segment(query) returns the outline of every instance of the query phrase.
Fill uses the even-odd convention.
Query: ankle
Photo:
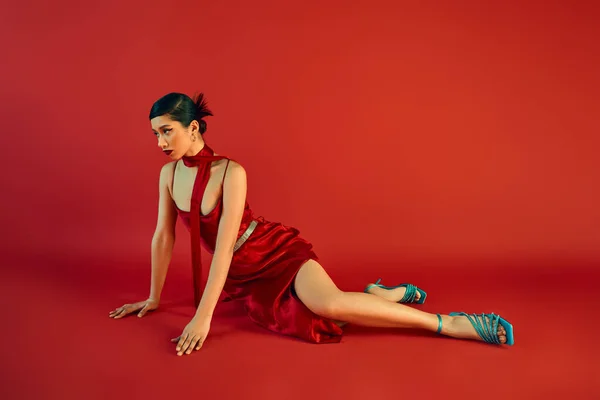
[[[452,334],[454,326],[454,323],[455,317],[443,314],[440,314],[442,320],[441,323],[441,330],[439,334],[447,335]],[[436,315],[436,318],[439,324],[439,320]],[[436,326],[436,333],[438,328]]]

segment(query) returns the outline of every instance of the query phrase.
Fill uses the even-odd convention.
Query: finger
[[[180,337],[176,347],[176,351],[180,351],[188,335],[185,331]]]
[[[113,312],[112,317],[114,318],[118,318],[124,315],[121,315],[125,312],[125,308],[123,307],[121,307],[119,308]]]
[[[189,354],[192,352],[199,342],[201,338],[198,336],[194,336],[194,337],[191,341],[185,352],[187,353],[185,354]]]
[[[127,315],[131,312],[130,306],[129,305],[127,306],[123,306],[115,316],[115,318],[121,318]]]
[[[193,350],[200,338],[198,335],[195,335],[190,341],[188,345],[184,350],[186,354],[190,354]]]
[[[199,340],[197,344],[195,349],[196,351],[201,349],[202,345],[203,347],[203,343],[204,341],[203,340]]]
[[[111,311],[110,310],[109,316],[113,316],[119,313],[125,305],[121,307],[119,307],[117,308]]]
[[[181,355],[186,351],[190,344],[193,338],[192,334],[188,334],[187,338],[186,339],[181,347],[179,353],[178,351],[178,355]]]
[[[191,334],[188,334],[185,341],[183,343],[179,350],[178,355],[182,355],[186,350],[188,347],[190,343],[193,338]]]
[[[146,304],[138,314],[138,317],[143,317],[146,313],[148,309],[148,304]]]
[[[169,341],[173,342],[176,342],[180,340],[181,336],[177,336],[179,337],[173,338]]]
[[[121,311],[123,307],[119,307],[115,309],[110,312],[110,314],[115,314]]]

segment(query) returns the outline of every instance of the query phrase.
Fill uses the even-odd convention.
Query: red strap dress
[[[313,343],[339,343],[342,337],[342,329],[333,321],[319,316],[310,311],[299,299],[294,291],[293,284],[296,275],[301,266],[310,259],[319,261],[311,243],[301,237],[298,229],[275,222],[268,221],[261,217],[256,218],[247,201],[238,234],[239,239],[254,219],[258,222],[253,232],[238,250],[234,252],[224,290],[229,299],[241,301],[250,319],[259,325],[274,332],[295,337]],[[223,156],[214,156],[213,150],[206,144],[196,156],[183,158],[183,162],[190,167],[197,166],[198,170],[192,194],[191,208],[189,212],[178,209],[178,215],[191,234],[192,260],[195,305],[199,305],[202,289],[200,247],[214,255],[220,217],[222,213],[223,202],[222,196],[214,209],[206,215],[202,215],[200,206],[210,175],[210,168],[213,161],[221,159],[231,160]]]

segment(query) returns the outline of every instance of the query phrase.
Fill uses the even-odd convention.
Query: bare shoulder
[[[161,167],[161,173],[160,171],[161,178],[163,175],[168,176],[168,174],[172,174],[173,173],[177,163],[177,161],[172,161],[165,164]]]
[[[228,166],[226,163],[227,170],[223,173],[225,173],[225,181],[240,183],[246,181],[246,171],[244,167],[238,162],[233,160],[229,160]]]
[[[229,161],[227,168],[227,172],[229,175],[229,172],[234,171],[239,171],[235,173],[238,173],[245,172],[245,170],[243,166],[238,162],[234,160],[229,159],[228,161]],[[227,165],[227,160],[225,160],[225,165]]]
[[[233,160],[229,160],[229,164],[226,171],[224,172],[225,174],[223,182],[223,192],[229,193],[233,193],[235,197],[239,197],[240,201],[246,196],[247,190],[247,180],[246,171],[244,167],[239,163]]]
[[[172,161],[165,164],[161,167],[159,182],[160,182],[160,186],[163,187],[170,188],[174,172],[175,166],[176,168],[177,161]]]
[[[176,162],[170,162],[162,166],[160,174],[159,185],[159,206],[156,230],[156,235],[167,235],[170,237],[175,237],[175,226],[177,218],[177,213],[175,204],[172,197],[170,183],[172,182],[173,170]]]

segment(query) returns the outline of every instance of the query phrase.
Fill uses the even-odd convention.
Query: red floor
[[[455,399],[599,399],[600,395],[596,312],[600,302],[597,286],[599,265],[536,266],[514,264],[499,275],[494,268],[474,264],[470,267],[426,266],[381,270],[371,267],[331,265],[328,270],[343,290],[360,290],[369,278],[383,276],[387,282],[410,280],[426,289],[429,295],[424,310],[438,312],[460,311],[500,313],[514,324],[516,346],[502,348],[423,333],[348,327],[342,344],[314,345],[275,335],[252,324],[235,303],[220,303],[209,338],[201,352],[178,358],[169,339],[178,335],[193,314],[188,270],[182,266],[171,267],[161,309],[140,320],[136,316],[117,321],[108,318],[108,311],[123,303],[139,299],[147,294],[148,271],[143,262],[118,265],[113,261],[42,257],[3,263],[1,296],[3,313],[1,399],[264,399],[364,399],[368,398]]]

